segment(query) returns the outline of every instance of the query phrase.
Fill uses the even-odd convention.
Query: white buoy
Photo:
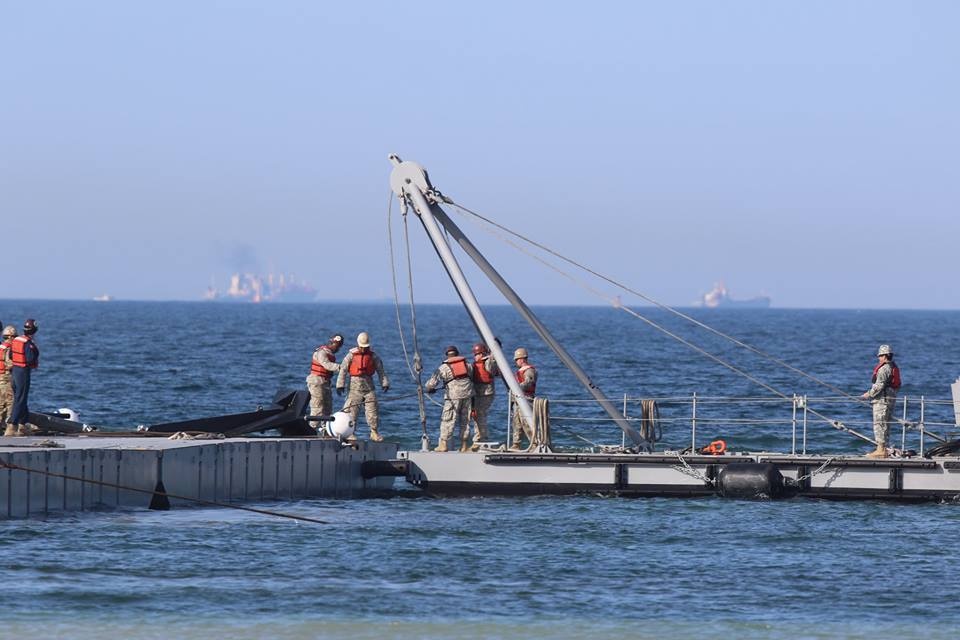
[[[68,420],[76,422],[78,421],[78,414],[70,408],[65,407],[58,409],[57,413],[62,417]]]
[[[333,414],[333,420],[328,423],[328,429],[333,436],[341,440],[345,440],[351,437],[355,431],[354,426],[350,424],[350,416],[346,412],[338,411]]]

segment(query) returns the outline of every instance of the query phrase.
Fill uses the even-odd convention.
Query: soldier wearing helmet
[[[14,401],[14,395],[11,376],[12,362],[9,351],[13,339],[17,337],[17,329],[11,325],[5,327],[2,331],[2,342],[0,342],[0,427],[4,427],[4,436],[14,436],[18,434],[17,428],[11,423],[7,423]]]
[[[537,374],[536,368],[528,362],[528,351],[522,347],[515,350],[514,359],[517,369],[516,378],[521,390],[528,401],[532,402],[536,394]],[[527,423],[519,409],[519,405],[515,403],[512,443],[510,447],[511,450],[521,450],[521,439],[524,434],[532,444],[532,427]]]
[[[9,348],[5,353],[5,357],[9,357],[8,361],[12,367],[11,374],[14,392],[14,400],[12,410],[8,421],[15,427],[19,435],[31,435],[37,428],[28,423],[29,416],[28,401],[32,370],[37,368],[39,363],[39,349],[32,338],[39,328],[36,322],[33,318],[25,320],[23,328],[23,335],[13,338]]]
[[[877,446],[875,450],[867,454],[868,457],[882,458],[887,456],[887,448],[889,440],[890,422],[892,417],[898,391],[901,386],[900,370],[893,359],[894,353],[889,345],[883,344],[878,348],[877,356],[879,361],[873,371],[871,388],[860,397],[871,400],[873,412],[873,428]]]
[[[310,411],[313,416],[323,415],[329,417],[332,413],[332,397],[331,382],[333,375],[339,371],[335,355],[342,345],[344,340],[341,334],[333,334],[326,343],[317,347],[312,356],[309,375],[305,378],[311,396],[310,405]]]
[[[472,350],[474,359],[472,380],[474,385],[474,395],[472,416],[475,422],[472,450],[477,451],[479,447],[478,443],[489,440],[488,427],[488,415],[494,400],[495,388],[495,380],[499,373],[499,369],[495,359],[491,357],[489,348],[484,343],[476,343]]]
[[[444,452],[449,451],[454,430],[459,426],[460,452],[467,451],[469,447],[469,421],[474,392],[473,375],[473,368],[459,352],[458,348],[452,345],[445,348],[445,359],[424,385],[427,393],[434,393],[440,384],[444,384],[445,392],[444,403],[441,418],[439,443],[433,451]]]
[[[350,377],[349,390],[343,410],[351,416],[351,424],[355,425],[361,405],[364,407],[366,421],[370,428],[370,439],[377,442],[384,440],[379,431],[379,410],[372,374],[377,373],[382,390],[387,393],[390,385],[381,360],[377,354],[370,348],[371,342],[367,332],[361,332],[357,337],[357,346],[349,351],[340,365],[336,386],[338,395],[344,395],[347,373]]]

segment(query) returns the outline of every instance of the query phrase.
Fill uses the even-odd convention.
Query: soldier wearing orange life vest
[[[387,392],[390,386],[388,377],[385,373],[381,359],[370,347],[370,338],[365,331],[357,336],[357,347],[350,350],[340,365],[336,386],[338,395],[343,395],[345,388],[345,377],[350,374],[349,391],[343,410],[351,416],[351,423],[355,425],[361,404],[364,408],[366,420],[370,428],[370,439],[378,442],[384,440],[379,431],[379,409],[373,381],[373,373],[377,374],[383,391]]]
[[[35,319],[28,319],[24,322],[23,335],[13,339],[9,349],[5,355],[10,356],[8,361],[12,366],[12,379],[14,391],[14,401],[9,421],[17,430],[19,435],[30,435],[37,429],[28,423],[29,416],[28,401],[32,370],[37,368],[39,363],[39,350],[32,338],[38,329]]]
[[[488,347],[482,343],[478,343],[473,346],[474,363],[473,368],[474,398],[473,403],[473,417],[475,424],[472,449],[476,451],[480,448],[477,443],[489,440],[488,427],[488,415],[494,400],[495,390],[495,381],[499,373],[499,369],[495,359],[491,355]]]
[[[474,391],[474,368],[459,352],[455,346],[448,346],[445,350],[446,358],[425,384],[425,388],[428,393],[434,393],[442,382],[445,389],[445,396],[441,418],[439,442],[434,451],[443,452],[450,450],[451,440],[455,429],[459,424],[460,452],[467,451],[469,447],[469,421]]]
[[[342,345],[343,337],[339,334],[333,334],[327,343],[316,348],[311,359],[310,372],[306,379],[307,386],[311,396],[310,407],[311,415],[316,416],[320,415],[329,416],[332,412],[332,396],[331,383],[333,375],[339,372],[339,366],[336,361],[335,355]]]
[[[867,457],[880,458],[886,457],[889,438],[890,423],[895,405],[897,393],[901,385],[900,371],[893,359],[894,353],[889,345],[884,344],[879,347],[877,355],[879,361],[873,371],[871,388],[860,397],[864,399],[871,399],[873,414],[873,426],[877,449],[867,454]]]
[[[12,325],[4,328],[2,332],[2,342],[0,342],[0,427],[5,427],[3,436],[15,436],[18,432],[17,428],[11,423],[6,422],[12,409],[14,398],[11,374],[12,374],[12,359],[10,359],[9,350],[13,340],[17,335],[17,329]]]
[[[528,362],[528,351],[522,347],[515,350],[514,358],[517,368],[516,379],[526,399],[532,403],[536,394],[537,374],[536,368]],[[514,414],[512,444],[510,450],[521,450],[521,435],[525,435],[532,445],[532,427],[528,425],[521,412],[518,404],[514,403],[515,407]]]

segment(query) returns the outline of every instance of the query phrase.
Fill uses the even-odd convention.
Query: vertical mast
[[[405,208],[408,201],[412,204],[470,317],[493,355],[508,386],[513,393],[519,408],[527,423],[532,428],[534,424],[532,406],[523,393],[516,379],[510,373],[513,369],[510,362],[503,353],[461,269],[434,216],[439,209],[437,205],[430,203],[427,198],[432,196],[433,190],[425,171],[421,166],[411,162],[402,162],[395,154],[389,157],[395,166],[390,179],[392,191],[400,198]]]
[[[411,198],[464,304],[494,355],[502,371],[512,371],[510,365],[504,366],[505,357],[492,337],[487,324],[471,291],[445,239],[437,226],[438,220],[508,300],[513,305],[635,445],[641,445],[643,441],[639,434],[593,382],[573,358],[552,335],[537,317],[457,226],[436,203],[439,195],[433,188],[424,169],[415,163],[402,161],[394,154],[389,157],[395,165],[391,178],[391,185],[394,192],[402,198],[405,194]],[[529,406],[512,376],[505,376],[510,388],[522,403],[521,408],[530,425],[534,423],[527,413]],[[462,282],[471,302],[457,284],[458,279]],[[476,316],[471,309],[471,304],[476,307]]]

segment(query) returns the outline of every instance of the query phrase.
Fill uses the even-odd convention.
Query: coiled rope
[[[654,444],[662,439],[662,428],[658,406],[655,400],[651,399],[645,399],[641,401],[641,419],[638,431],[642,439],[652,447]]]

